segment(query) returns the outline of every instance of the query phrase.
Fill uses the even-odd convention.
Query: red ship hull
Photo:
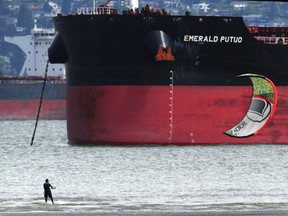
[[[28,100],[24,99],[26,100],[0,100],[0,120],[35,120],[37,115],[39,104],[39,99],[37,100]],[[43,100],[41,108],[40,116],[39,117],[40,119],[51,120],[66,120],[66,100],[64,99],[61,99],[57,100]]]
[[[80,144],[156,144],[166,145],[173,144],[179,145],[230,144],[257,144],[288,143],[287,112],[286,107],[288,99],[286,94],[288,87],[277,87],[279,98],[278,106],[273,118],[257,135],[252,137],[239,139],[228,136],[222,133],[231,128],[239,122],[245,115],[250,104],[252,87],[246,86],[178,86],[173,87],[169,86],[114,86],[82,87],[70,86],[67,92],[67,108],[68,138],[71,144],[75,143]]]
[[[40,98],[43,87],[44,77],[30,76],[0,76],[0,120],[34,120],[36,119],[40,103]],[[49,76],[46,81],[41,107],[40,114],[39,118],[45,120],[66,120],[66,84],[65,80],[61,77],[57,77]]]

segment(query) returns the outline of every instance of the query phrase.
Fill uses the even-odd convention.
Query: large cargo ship
[[[144,144],[178,145],[231,144],[281,144],[288,143],[288,114],[287,110],[288,74],[288,49],[286,36],[288,31],[286,28],[246,27],[242,17],[192,16],[188,14],[181,16],[170,15],[164,10],[151,9],[148,5],[141,10],[132,10],[119,14],[107,5],[96,7],[79,9],[78,14],[65,16],[60,14],[53,18],[57,34],[48,51],[50,63],[65,63],[67,79],[67,121],[68,139],[71,144]],[[261,77],[268,77],[276,87],[268,98],[278,98],[277,108],[272,119],[254,136],[239,138],[227,135],[227,131],[237,124],[250,111],[254,109],[251,100],[254,91],[249,78],[240,74],[257,74]],[[253,114],[261,116],[260,111]],[[236,78],[239,74],[243,78]]]
[[[51,43],[55,35],[55,30],[39,28],[35,25],[30,35],[18,36],[7,36],[3,39],[9,43],[17,45],[26,55],[25,61],[18,76],[0,76],[0,120],[31,120],[36,118],[40,101],[41,92],[43,88],[44,80],[45,82],[44,95],[41,105],[40,119],[55,120],[66,120],[66,82],[64,64],[55,64],[47,68],[48,54],[47,50]],[[45,72],[47,69],[47,80],[45,81]]]

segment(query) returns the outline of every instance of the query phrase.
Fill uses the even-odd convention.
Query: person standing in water
[[[57,189],[50,184],[48,179],[46,179],[44,185],[43,183],[44,191],[45,202],[47,202],[48,197],[50,198],[53,204],[54,204],[53,198],[52,195],[50,188],[55,189]]]

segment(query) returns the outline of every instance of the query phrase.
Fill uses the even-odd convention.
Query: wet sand
[[[73,213],[69,212],[65,213],[59,212],[38,212],[16,213],[13,212],[9,213],[0,213],[0,216],[35,216],[90,216],[135,216],[133,215],[142,216],[261,216],[281,216],[288,215],[288,210],[262,210],[264,211],[258,210],[260,211],[216,211],[196,212],[198,211],[192,212],[180,212],[176,213],[176,212],[171,213],[167,212],[146,212],[148,213],[140,212],[131,212],[125,213],[121,212],[99,213],[87,213],[83,212]]]

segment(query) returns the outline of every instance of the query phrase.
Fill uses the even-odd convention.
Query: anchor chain
[[[38,123],[41,109],[42,105],[43,98],[46,84],[47,80],[47,76],[49,63],[49,60],[47,60],[45,71],[45,73],[43,83],[40,99],[39,106],[38,105],[38,110],[37,114],[36,121],[32,137],[30,145],[31,145],[32,147],[33,143],[35,136]]]

